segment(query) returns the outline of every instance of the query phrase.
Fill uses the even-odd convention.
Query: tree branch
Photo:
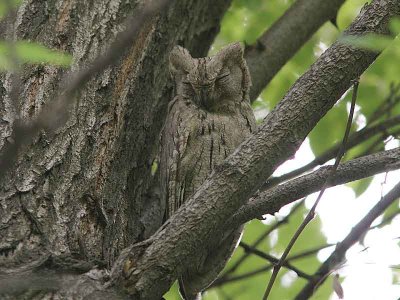
[[[316,289],[324,282],[327,277],[337,266],[343,262],[347,250],[355,244],[364,234],[369,228],[373,221],[382,214],[388,206],[400,197],[400,183],[398,183],[392,190],[381,199],[359,223],[355,226],[353,228],[343,241],[338,244],[337,245],[334,251],[327,260],[323,263],[315,274],[313,279],[309,281],[296,298],[298,300],[305,299],[309,299]]]
[[[311,130],[350,86],[353,80],[359,77],[376,58],[378,54],[346,46],[336,41],[294,85],[277,107],[267,116],[257,132],[243,143],[224,163],[217,167],[192,198],[183,205],[179,210],[145,245],[127,247],[121,254],[114,265],[110,284],[121,285],[134,299],[157,299],[161,297],[184,270],[186,265],[191,263],[192,258],[206,250],[205,247],[217,247],[225,223],[253,194],[281,163],[291,157]],[[400,13],[400,2],[396,0],[376,0],[364,8],[345,34],[357,36],[369,32],[388,34],[388,22],[391,17]]]
[[[339,8],[344,2],[344,0],[297,0],[266,32],[261,35],[256,43],[245,50],[245,57],[250,70],[253,84],[250,91],[250,98],[254,101],[264,88],[282,67],[322,25],[335,17]]]
[[[321,189],[321,188],[330,172],[331,166],[325,166],[313,172],[277,186],[263,192],[251,200],[245,205],[231,218],[226,226],[235,226],[238,224],[242,224],[252,219],[257,218],[264,214],[272,214],[278,211],[282,207],[292,202],[302,198]],[[394,170],[400,168],[400,148],[396,148],[391,150],[385,151],[362,157],[340,164],[334,176],[330,182],[331,187],[375,175],[382,172]]]

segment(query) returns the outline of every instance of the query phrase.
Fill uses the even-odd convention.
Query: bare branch
[[[315,274],[313,279],[309,281],[296,298],[297,300],[308,299],[314,292],[325,280],[332,270],[342,263],[345,257],[347,250],[360,240],[375,219],[379,217],[390,205],[392,203],[400,197],[400,182],[395,187],[380,200],[359,223],[356,224],[342,242],[337,245],[334,251],[327,260],[323,263]]]

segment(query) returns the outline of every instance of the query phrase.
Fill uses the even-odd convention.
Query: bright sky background
[[[372,230],[366,235],[363,246],[356,244],[346,254],[347,262],[338,272],[343,280],[342,285],[346,300],[398,300],[400,296],[400,284],[393,283],[392,265],[400,268],[400,217],[396,217],[391,224],[379,229]],[[356,223],[380,200],[382,189],[385,195],[400,179],[400,171],[388,173],[385,184],[385,174],[380,174],[376,176],[365,193],[356,199],[352,189],[343,185],[331,188],[326,191],[317,209],[318,214],[322,221],[322,229],[329,243],[336,243],[342,240]],[[307,139],[300,148],[293,159],[285,163],[276,171],[275,175],[285,173],[307,163],[314,158]],[[319,258],[322,263],[334,249],[329,248],[320,252]],[[306,199],[306,206],[310,209],[317,195],[313,194]],[[388,142],[387,149],[399,146],[397,142]],[[280,213],[286,214],[289,208],[283,208]],[[335,294],[329,300],[339,299]],[[400,282],[400,272],[398,272],[397,282]],[[376,224],[382,219],[378,218]]]

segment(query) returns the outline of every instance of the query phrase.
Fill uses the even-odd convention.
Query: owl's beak
[[[196,95],[198,97],[198,101],[202,106],[207,108],[210,105],[208,105],[211,99],[210,99],[212,94],[213,88],[213,86],[203,86],[199,88],[198,89]]]

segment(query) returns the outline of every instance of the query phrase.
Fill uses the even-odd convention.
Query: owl
[[[202,58],[192,58],[188,51],[177,45],[170,53],[170,70],[175,86],[175,97],[169,104],[167,117],[163,128],[161,137],[160,170],[161,194],[165,204],[165,217],[169,218],[177,211],[182,204],[192,196],[210,174],[215,166],[224,161],[234,150],[256,127],[255,119],[249,102],[249,90],[251,83],[249,72],[243,56],[243,49],[238,42],[225,47],[214,56]],[[180,293],[184,299],[199,299],[201,291],[213,282],[221,271],[233,252],[241,235],[242,228],[240,228],[222,240],[217,242],[218,246],[208,250],[197,258],[179,279]]]

